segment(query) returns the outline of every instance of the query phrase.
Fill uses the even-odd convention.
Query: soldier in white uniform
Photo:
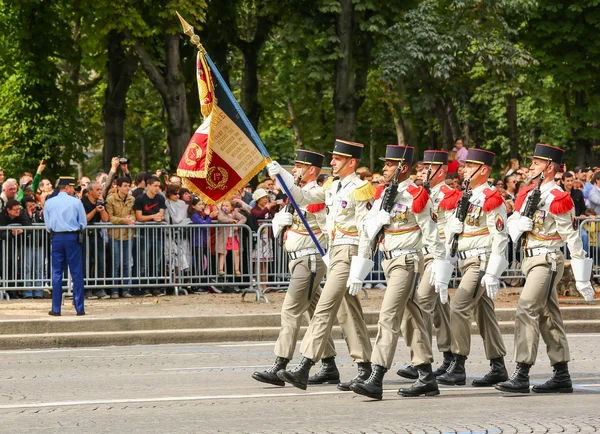
[[[453,361],[447,372],[437,378],[438,383],[446,385],[466,385],[465,361],[470,353],[471,337],[471,317],[474,312],[485,347],[486,356],[490,362],[491,369],[484,377],[473,382],[473,386],[490,386],[509,378],[503,361],[506,351],[494,309],[493,298],[497,295],[500,277],[508,265],[506,258],[506,250],[508,238],[505,227],[507,215],[505,203],[499,192],[488,184],[488,180],[494,160],[494,153],[473,148],[468,150],[465,168],[465,175],[470,181],[471,190],[461,193],[470,198],[464,223],[455,216],[449,219],[445,232],[450,245],[451,254],[456,233],[459,267],[463,276],[451,303],[451,328]],[[462,205],[459,201],[457,212]]]
[[[387,145],[383,175],[390,184],[376,200],[372,209],[365,220],[359,247],[358,260],[371,255],[372,244],[384,254],[383,267],[388,285],[382,303],[378,324],[378,332],[372,355],[372,374],[365,382],[357,381],[350,386],[355,393],[381,400],[383,389],[383,377],[392,364],[399,336],[403,313],[407,311],[411,313],[413,329],[405,339],[413,342],[412,362],[418,373],[418,379],[410,388],[400,389],[398,393],[403,396],[438,395],[439,390],[431,365],[433,360],[430,340],[421,309],[412,296],[415,282],[422,266],[421,248],[425,245],[429,246],[434,263],[431,272],[431,280],[436,292],[445,292],[447,302],[447,287],[454,266],[446,259],[446,249],[439,237],[431,202],[425,188],[416,186],[410,179],[409,175],[415,149],[407,146]],[[370,271],[370,267],[363,267],[358,279],[351,280],[350,292],[355,295],[360,291],[364,278]],[[391,183],[397,183],[397,192],[391,191]]]
[[[443,353],[443,362],[433,373],[436,377],[445,373],[453,359],[451,348],[450,317],[450,308],[449,303],[443,303],[430,282],[431,267],[434,261],[431,245],[424,245],[422,251],[424,258],[424,273],[413,298],[417,305],[421,308],[430,342],[432,342],[433,326],[436,330],[436,342],[439,351]],[[418,175],[424,184],[424,188],[428,191],[432,202],[432,218],[436,221],[440,239],[446,241],[444,229],[448,215],[456,208],[460,192],[446,185],[445,181],[448,170],[448,155],[447,151],[428,150],[424,151],[423,168]],[[402,319],[401,331],[411,350],[411,360],[415,349],[421,343],[409,338],[415,336],[414,331],[415,329],[411,311],[407,309]],[[404,368],[400,368],[396,373],[403,378],[418,379],[418,371],[412,364]]]
[[[349,294],[347,282],[354,270],[350,265],[351,258],[357,254],[360,234],[362,230],[362,222],[371,208],[376,189],[369,182],[360,180],[355,173],[363,151],[363,145],[336,139],[331,162],[334,178],[329,178],[323,186],[309,190],[304,190],[294,185],[292,176],[286,172],[275,162],[268,164],[269,175],[274,176],[279,174],[300,206],[325,202],[327,215],[327,227],[329,242],[327,279],[310,324],[301,345],[301,352],[304,357],[299,365],[293,370],[282,370],[277,373],[279,378],[303,390],[307,387],[311,367],[322,358],[327,347],[333,324],[341,304],[345,303],[347,310],[347,321],[356,332],[354,336],[346,336],[350,354],[358,366],[358,376],[349,382],[337,384],[341,390],[348,390],[351,383],[357,379],[367,380],[371,372],[370,357],[372,348],[359,299]],[[363,261],[371,261],[365,257]]]
[[[514,360],[518,363],[511,380],[495,385],[499,391],[517,393],[530,393],[529,372],[537,357],[540,333],[545,343],[553,372],[552,378],[543,384],[533,386],[532,391],[539,393],[572,393],[572,383],[568,369],[569,349],[559,305],[556,287],[564,272],[564,257],[561,250],[566,243],[571,254],[571,264],[578,291],[589,301],[595,296],[591,283],[592,259],[587,259],[578,233],[573,201],[568,193],[557,187],[553,179],[562,162],[564,150],[543,144],[537,144],[530,169],[533,180],[540,179],[531,185],[520,190],[515,203],[515,212],[508,221],[508,231],[514,242],[523,237],[524,256],[523,267],[526,277],[525,285],[520,295],[516,313]],[[539,203],[535,206],[529,201],[539,192]],[[532,217],[524,215],[529,207]]]
[[[290,258],[289,268],[291,276],[281,312],[281,327],[275,350],[276,359],[272,367],[262,372],[256,372],[251,376],[258,381],[284,387],[284,381],[278,378],[276,373],[285,368],[293,356],[302,319],[306,312],[311,319],[320,294],[320,284],[326,272],[326,267],[318,250],[304,225],[298,215],[289,211],[289,206],[275,215],[272,222],[275,239],[284,230],[284,247]],[[317,188],[316,180],[320,173],[324,158],[322,154],[306,150],[297,150],[294,168],[292,172],[296,183],[306,190]],[[304,217],[323,249],[327,247],[325,203],[301,207]],[[339,383],[339,372],[335,363],[335,349],[331,336],[324,351],[322,369],[315,376],[311,377],[311,383],[326,383],[335,384]]]

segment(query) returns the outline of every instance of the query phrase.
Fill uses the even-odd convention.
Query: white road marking
[[[260,342],[262,343],[242,344],[226,344],[216,345],[219,347],[247,347],[266,346],[271,346],[275,344],[275,342]]]
[[[71,348],[67,349],[56,349],[34,350],[9,350],[1,351],[1,353],[6,354],[22,354],[45,353],[57,353],[62,352],[85,351],[105,351],[105,348]]]

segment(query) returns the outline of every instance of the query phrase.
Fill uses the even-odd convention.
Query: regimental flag
[[[208,204],[214,204],[226,199],[248,183],[269,161],[263,156],[232,102],[231,91],[213,81],[213,74],[202,50],[198,52],[197,67],[197,76],[201,109],[204,121],[191,138],[176,171],[183,179],[184,186],[196,193]]]

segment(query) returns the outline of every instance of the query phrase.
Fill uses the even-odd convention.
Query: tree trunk
[[[303,141],[301,131],[296,117],[295,112],[294,106],[291,97],[287,97],[287,102],[288,112],[290,117],[290,121],[293,128],[296,144],[296,148],[303,148]]]
[[[575,138],[576,142],[577,165],[584,166],[591,162],[591,144],[589,139],[584,137],[584,131],[587,127],[585,120],[581,119],[587,108],[586,96],[585,91],[575,91],[575,115],[578,125]]]
[[[180,69],[179,43],[180,39],[179,35],[173,35],[167,34],[164,39],[165,49],[165,57],[164,76],[154,64],[149,54],[138,41],[135,45],[136,51],[140,57],[140,61],[144,70],[152,83],[160,94],[167,112],[167,143],[171,169],[177,167],[191,136],[191,127],[187,109],[185,84]]]
[[[460,123],[459,125],[456,109],[451,99],[449,99],[446,104],[446,111],[447,115],[448,125],[450,129],[452,137],[452,145],[457,139],[461,138]]]
[[[369,157],[369,170],[372,175],[374,173],[375,165],[375,151],[376,141],[374,131],[374,126],[371,126],[370,131],[370,136]]]
[[[427,136],[429,149],[434,149],[432,150],[438,149],[437,142],[437,138],[433,123],[433,120],[429,122],[427,122]]]
[[[437,98],[435,102],[435,110],[436,116],[440,130],[440,134],[442,138],[443,142],[442,141],[443,150],[447,151],[452,149],[454,143],[446,112],[446,105],[444,101],[438,98]]]
[[[517,97],[514,95],[506,95],[505,99],[506,101],[506,113],[508,130],[508,134],[510,146],[510,158],[519,158],[518,130],[517,121]]]
[[[122,33],[112,30],[108,36],[108,58],[106,67],[107,71],[107,84],[103,109],[104,134],[103,165],[105,169],[110,167],[111,159],[119,154],[123,146],[124,134],[124,126],[126,115],[126,96],[137,66],[137,60],[131,48],[127,54],[122,44],[124,37]]]
[[[140,121],[136,126],[138,131],[139,138],[139,142],[141,161],[141,171],[146,172],[148,171],[148,155],[145,138],[145,132]]]
[[[355,84],[353,50],[354,22],[354,6],[352,0],[340,0],[341,11],[337,18],[336,30],[339,41],[339,54],[335,67],[335,86],[333,100],[335,112],[335,134],[336,138],[348,140],[355,140],[357,110],[355,107]]]
[[[403,120],[401,117],[397,116],[397,112],[393,115],[393,119],[396,131],[397,137],[397,144],[400,145],[404,146],[405,145],[405,141],[404,126]]]

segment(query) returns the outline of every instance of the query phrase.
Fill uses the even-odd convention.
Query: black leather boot
[[[466,385],[466,379],[465,362],[467,357],[462,355],[454,354],[454,359],[451,363],[446,373],[441,375],[437,377],[437,382],[441,384],[448,385]]]
[[[533,386],[532,391],[536,393],[573,393],[572,383],[568,369],[568,362],[562,362],[554,365],[553,368],[553,376],[543,384]]]
[[[338,369],[335,363],[335,358],[334,356],[322,359],[321,367],[317,373],[308,379],[308,384],[338,384],[340,381],[340,377]]]
[[[315,364],[311,359],[304,357],[299,364],[292,370],[281,370],[277,372],[277,376],[282,380],[293,385],[293,386],[306,391],[309,375],[311,367]]]
[[[387,369],[379,365],[372,365],[372,370],[368,379],[363,382],[355,382],[350,384],[350,389],[355,393],[366,396],[373,399],[381,400],[383,391],[383,378],[387,370]]]
[[[348,382],[340,383],[337,386],[338,389],[344,391],[351,391],[350,386],[355,382],[363,382],[367,380],[370,376],[372,371],[371,363],[367,362],[358,363],[358,375]]]
[[[431,364],[423,364],[417,366],[418,378],[414,384],[409,388],[399,389],[398,394],[405,397],[415,397],[423,395],[428,396],[434,396],[440,394],[436,378],[433,374]]]
[[[450,352],[444,352],[443,354],[444,358],[442,363],[434,372],[433,370],[433,375],[437,377],[447,372],[448,369],[450,365],[453,360],[453,354]]]
[[[472,385],[475,387],[491,387],[500,382],[507,381],[509,377],[506,369],[503,357],[501,357],[490,360],[490,371],[482,378],[473,380]]]
[[[409,379],[413,379],[413,380],[418,378],[418,373],[416,368],[412,365],[409,365],[405,368],[401,368],[397,371],[397,375],[401,377]]]
[[[290,360],[286,358],[277,357],[273,365],[268,369],[264,371],[260,372],[254,372],[251,377],[260,382],[266,383],[278,386],[284,386],[285,382],[277,377],[277,372],[286,368]]]
[[[514,372],[508,381],[503,382],[496,384],[495,388],[503,392],[514,393],[530,393],[529,385],[530,387],[529,378],[529,372],[531,365],[523,363],[517,363],[517,366]]]

